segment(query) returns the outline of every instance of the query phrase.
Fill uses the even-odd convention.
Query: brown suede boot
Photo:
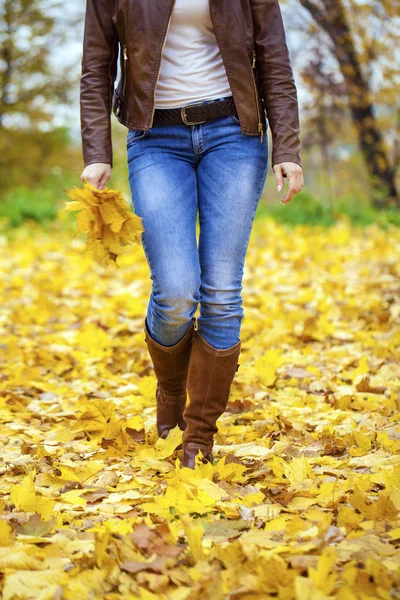
[[[216,423],[217,419],[224,413],[228,402],[231,384],[235,373],[239,368],[238,360],[241,348],[241,340],[228,349],[218,349],[209,344],[196,329],[193,338],[187,381],[187,388],[189,396],[189,403],[186,407],[183,416],[187,424],[183,434],[181,466],[185,466],[194,469],[196,456],[200,449],[205,460],[213,464],[213,436],[218,430]]]
[[[145,339],[153,364],[157,380],[156,398],[157,404],[157,429],[159,437],[166,438],[170,430],[178,425],[181,430],[185,430],[186,424],[183,418],[183,413],[186,402],[186,382],[195,323],[195,319],[193,316],[191,324],[183,337],[174,346],[165,346],[157,342],[151,335],[148,329],[146,317],[144,323]],[[180,449],[183,445],[179,445],[176,449]]]

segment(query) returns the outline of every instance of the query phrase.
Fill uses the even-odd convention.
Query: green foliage
[[[335,217],[330,209],[306,191],[302,191],[288,204],[284,205],[279,203],[278,204],[267,208],[267,213],[279,222],[291,224],[307,224],[330,225],[335,222]]]
[[[386,227],[390,224],[395,226],[400,227],[400,210],[396,208],[392,207],[384,211],[377,213],[376,218],[376,222],[382,226],[382,227]]]
[[[256,215],[257,220],[261,219],[266,216],[270,216],[279,222],[291,225],[310,225],[329,226],[334,225],[339,217],[346,216],[354,226],[366,226],[376,222],[384,228],[391,224],[400,227],[400,210],[394,207],[379,211],[370,206],[360,202],[356,196],[348,195],[337,199],[334,205],[326,203],[316,198],[306,190],[299,192],[288,205],[271,205],[261,202]]]
[[[60,208],[60,201],[63,195],[63,190],[52,186],[41,188],[29,188],[25,186],[18,186],[8,191],[8,192],[0,204],[0,218],[7,220],[9,225],[13,228],[20,226],[29,220],[42,224],[56,219]]]
[[[362,205],[354,195],[348,195],[339,199],[335,208],[335,212],[340,215],[344,214],[348,216],[352,224],[362,226],[371,224],[377,221],[378,217],[378,212],[369,206]]]

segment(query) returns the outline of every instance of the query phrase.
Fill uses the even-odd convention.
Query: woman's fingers
[[[278,192],[282,190],[283,184],[283,176],[287,177],[289,189],[281,201],[282,204],[286,204],[291,201],[294,196],[301,190],[304,185],[303,170],[297,163],[289,162],[284,162],[274,166],[274,172],[276,176]]]
[[[98,187],[98,189],[104,189],[109,178],[109,174],[105,171],[99,182]]]
[[[278,192],[282,190],[284,182],[283,179],[283,173],[282,164],[279,164],[274,166],[274,171],[276,179],[276,184]]]

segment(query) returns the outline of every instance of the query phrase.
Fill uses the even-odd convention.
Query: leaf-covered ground
[[[127,600],[247,600],[271,598],[305,600],[358,600],[399,598],[400,545],[400,230],[383,231],[374,226],[362,231],[341,223],[329,230],[303,227],[291,230],[267,220],[254,229],[245,267],[241,366],[233,382],[228,410],[220,420],[215,443],[215,466],[203,465],[195,471],[179,467],[180,451],[173,452],[182,433],[174,430],[167,440],[157,440],[155,416],[155,377],[144,340],[143,321],[151,284],[142,246],[127,247],[119,261],[120,269],[104,269],[84,253],[85,241],[59,231],[29,235],[22,228],[9,243],[1,237],[0,388],[1,503],[0,530],[0,589],[4,599]]]

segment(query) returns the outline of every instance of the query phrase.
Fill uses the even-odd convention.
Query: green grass
[[[307,191],[301,191],[286,205],[279,204],[271,205],[261,201],[256,215],[257,220],[269,216],[279,222],[291,225],[315,225],[328,227],[334,225],[339,217],[346,215],[353,226],[367,226],[375,222],[384,228],[390,225],[400,226],[400,209],[396,208],[378,211],[372,207],[363,205],[356,197],[351,196],[340,198],[331,206],[318,200]]]
[[[55,219],[58,211],[57,204],[54,200],[54,196],[51,190],[47,189],[41,190],[28,190],[22,186],[11,190],[7,195],[4,201],[0,205],[0,217],[8,219],[10,227],[16,227],[20,226],[28,220],[33,220],[40,223],[44,223]]]
[[[70,176],[64,177],[61,186],[59,180],[49,181],[45,187],[32,188],[25,186],[20,186],[12,188],[3,195],[0,200],[0,219],[4,222],[11,228],[17,228],[29,221],[45,225],[57,219],[58,214],[61,208],[64,208],[64,202],[70,200],[64,190],[69,188],[75,185],[80,186],[76,182],[76,176]]]

